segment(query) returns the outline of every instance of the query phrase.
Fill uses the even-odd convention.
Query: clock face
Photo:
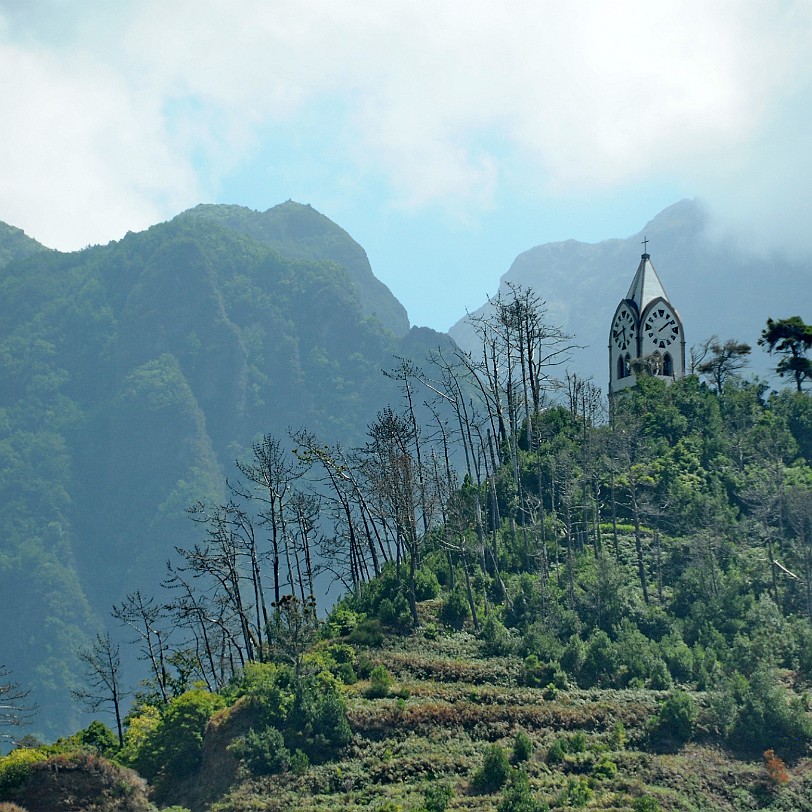
[[[648,338],[652,340],[655,345],[660,348],[664,348],[672,344],[679,334],[679,327],[675,318],[667,309],[662,308],[653,310],[646,319],[644,326],[644,331]]]
[[[615,343],[621,350],[625,351],[628,346],[632,344],[636,337],[636,326],[634,317],[628,310],[624,309],[617,314],[612,327],[612,337]]]

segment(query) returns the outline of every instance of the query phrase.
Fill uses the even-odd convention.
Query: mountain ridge
[[[584,345],[573,350],[569,369],[591,378],[602,390],[608,382],[608,355],[606,351],[610,321],[618,302],[625,296],[643,252],[642,239],[648,238],[647,252],[685,326],[687,347],[697,346],[712,335],[743,340],[754,346],[768,316],[780,317],[797,307],[797,280],[809,275],[809,267],[777,257],[764,258],[744,252],[733,240],[719,238],[714,231],[711,216],[700,201],[684,199],[673,204],[651,218],[641,230],[625,238],[611,238],[595,243],[568,240],[541,244],[520,253],[499,280],[499,290],[505,290],[509,283],[530,287],[546,302],[548,321],[574,335],[575,344]],[[463,316],[448,331],[460,347],[474,349],[473,332]],[[755,352],[748,371],[769,377],[771,368],[767,357]],[[477,317],[488,311],[485,303],[470,315]]]

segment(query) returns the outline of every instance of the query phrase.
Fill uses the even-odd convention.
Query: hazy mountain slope
[[[563,326],[585,348],[574,351],[569,369],[592,378],[604,390],[608,384],[608,337],[610,321],[618,302],[625,296],[640,260],[644,235],[649,241],[647,250],[673,305],[680,313],[685,329],[688,349],[716,333],[723,339],[734,337],[751,343],[754,348],[751,370],[765,376],[771,367],[770,359],[755,344],[767,318],[789,316],[803,308],[798,294],[812,283],[812,265],[794,265],[777,257],[761,258],[743,253],[736,245],[715,240],[709,230],[709,218],[697,201],[684,200],[662,211],[639,232],[625,239],[611,239],[593,245],[572,240],[537,246],[519,255],[501,279],[502,288],[509,282],[533,288],[547,302],[549,322]],[[471,330],[463,318],[448,331],[458,343],[471,349]]]
[[[2,659],[19,681],[34,688],[41,729],[53,735],[76,722],[68,691],[78,680],[77,648],[108,621],[111,605],[135,589],[153,592],[175,547],[201,540],[184,510],[197,499],[219,496],[235,458],[266,432],[284,438],[288,429],[305,426],[327,442],[359,443],[378,410],[397,397],[396,387],[380,371],[394,365],[393,354],[408,355],[448,339],[431,331],[411,331],[400,339],[367,314],[359,291],[366,283],[360,275],[354,283],[343,262],[347,247],[339,241],[337,259],[326,242],[318,249],[327,259],[306,258],[293,239],[270,246],[208,216],[182,216],[116,242],[68,254],[45,250],[8,263],[0,272],[0,584],[14,632],[5,636]],[[300,234],[330,232],[322,215],[307,207],[285,204],[296,216]]]
[[[34,239],[29,237],[20,229],[0,221],[0,269],[12,261],[23,259],[33,254],[47,249]]]
[[[192,221],[198,219],[216,222],[274,248],[285,256],[306,260],[330,261],[340,264],[349,275],[365,314],[376,317],[383,325],[399,336],[409,332],[409,322],[406,310],[392,294],[388,287],[374,276],[365,251],[347,232],[308,205],[289,201],[262,212],[235,205],[200,205],[180,215],[179,219]]]

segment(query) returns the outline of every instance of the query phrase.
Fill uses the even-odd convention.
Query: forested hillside
[[[86,654],[88,684],[98,686],[119,735],[96,724],[49,748],[31,743],[0,763],[0,797],[26,803],[42,769],[104,757],[135,769],[151,783],[151,802],[200,810],[296,809],[483,810],[538,812],[545,809],[674,810],[812,810],[812,467],[812,402],[807,387],[812,330],[799,319],[767,322],[762,340],[800,373],[786,390],[771,392],[736,375],[745,348],[732,360],[724,344],[709,345],[701,374],[667,384],[645,376],[605,414],[600,391],[573,375],[554,380],[569,340],[547,322],[543,306],[531,290],[515,288],[478,327],[484,354],[474,357],[449,347],[433,353],[431,364],[402,363],[394,375],[401,397],[380,411],[355,449],[323,441],[307,428],[295,433],[295,455],[282,453],[281,437],[265,436],[242,459],[225,498],[199,502],[193,513],[199,533],[160,587],[131,593],[109,622],[128,626],[145,666],[129,717],[115,692],[134,688],[134,675],[115,665],[118,648],[103,634]],[[313,576],[326,568],[347,592],[322,622],[313,599]],[[781,323],[792,347],[773,338]],[[427,420],[414,408],[425,400]]]
[[[160,583],[166,558],[196,535],[185,509],[199,499],[220,497],[234,462],[270,427],[307,426],[327,441],[359,442],[370,419],[398,390],[381,372],[396,363],[394,355],[422,357],[445,339],[429,330],[410,330],[404,308],[372,274],[365,253],[343,230],[309,207],[289,202],[262,214],[237,207],[204,206],[118,242],[68,254],[47,250],[11,226],[0,229],[0,521],[0,589],[6,609],[2,662],[35,691],[39,729],[53,733],[75,725],[77,716],[69,694],[80,676],[76,653],[101,627],[112,605],[134,588]]]

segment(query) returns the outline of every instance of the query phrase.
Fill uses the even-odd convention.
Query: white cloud
[[[109,3],[87,3],[87,19],[66,26],[63,42],[55,32],[48,10],[58,8],[64,24],[71,6],[56,2],[36,4],[25,16],[6,14],[5,38],[0,27],[0,68],[15,79],[3,91],[7,125],[0,129],[0,218],[28,227],[44,241],[64,246],[78,232],[99,241],[172,213],[215,188],[218,179],[252,156],[260,132],[293,121],[306,109],[322,124],[325,143],[336,144],[361,173],[378,173],[388,181],[394,202],[409,206],[443,203],[475,210],[489,205],[505,176],[522,175],[546,193],[561,195],[616,188],[651,177],[673,177],[710,199],[735,203],[742,219],[751,219],[785,188],[797,204],[812,177],[802,139],[786,138],[785,121],[808,133],[811,107],[796,105],[810,78],[812,6],[778,0],[675,0],[653,4],[640,0],[494,3],[483,0],[359,0],[340,4],[330,0],[152,0],[109,11]],[[744,176],[753,178],[750,193],[740,191]],[[789,160],[779,149],[797,151],[799,160]]]

